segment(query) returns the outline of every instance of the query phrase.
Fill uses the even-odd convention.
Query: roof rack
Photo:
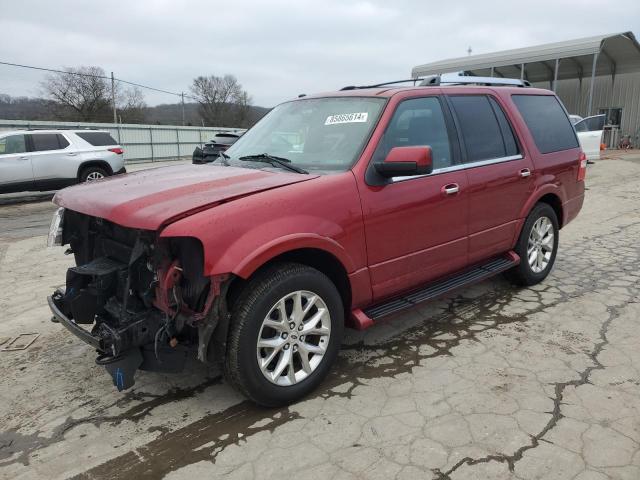
[[[525,80],[506,78],[469,76],[455,74],[447,74],[445,75],[439,75],[386,82],[372,85],[360,86],[347,86],[342,88],[341,91],[349,90],[375,88],[404,83],[413,82],[415,87],[417,83],[419,86],[464,85],[501,86],[530,87],[531,83]]]
[[[468,76],[456,74],[447,74],[445,75],[436,75],[422,79],[420,86],[460,85],[502,86],[529,87],[531,86],[530,82],[525,80],[520,79],[506,78],[490,77]]]

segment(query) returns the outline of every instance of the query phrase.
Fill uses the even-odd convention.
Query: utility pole
[[[185,109],[184,96],[184,92],[181,92],[181,96],[182,112],[182,124],[184,127],[185,123]]]
[[[112,96],[113,116],[113,122],[114,124],[118,124],[116,107],[115,90],[115,81],[113,72],[111,72],[111,92]]]

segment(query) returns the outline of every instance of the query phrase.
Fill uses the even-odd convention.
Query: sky
[[[250,94],[254,105],[270,107],[300,94],[336,90],[346,85],[375,83],[410,77],[412,67],[419,64],[466,55],[469,47],[477,54],[589,36],[631,30],[640,38],[640,0],[618,0],[610,3],[592,0],[563,0],[526,2],[487,0],[483,1],[373,0],[367,1],[201,0],[57,1],[0,0],[0,61],[53,68],[96,65],[120,78],[174,92],[187,92],[195,76],[233,74]],[[40,96],[42,73],[0,65],[0,94]],[[173,103],[180,99],[169,95],[143,91],[148,104]]]

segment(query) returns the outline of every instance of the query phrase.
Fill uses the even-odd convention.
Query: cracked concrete
[[[320,389],[307,399],[286,409],[264,410],[244,401],[213,372],[196,362],[185,376],[138,373],[135,389],[123,395],[115,392],[107,375],[94,364],[91,349],[50,322],[44,296],[61,281],[69,259],[56,250],[43,249],[44,237],[23,235],[12,219],[15,234],[0,237],[0,309],[3,318],[1,336],[37,330],[43,336],[26,352],[0,353],[0,415],[0,476],[4,478],[282,478],[481,479],[640,479],[640,243],[640,158],[631,156],[590,165],[586,203],[580,217],[561,232],[560,249],[554,271],[544,283],[528,289],[516,289],[499,277],[385,320],[364,333],[349,331],[336,368]],[[0,223],[7,213],[13,207],[0,207]]]

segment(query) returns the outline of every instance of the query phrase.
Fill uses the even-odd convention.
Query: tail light
[[[107,150],[116,154],[121,155],[125,152],[124,151],[122,148],[111,148]]]
[[[600,151],[602,151],[606,150],[606,144],[602,143],[600,145]]]
[[[587,163],[587,159],[585,153],[581,151],[579,158],[579,167],[577,179],[579,181],[584,181],[586,176]]]

